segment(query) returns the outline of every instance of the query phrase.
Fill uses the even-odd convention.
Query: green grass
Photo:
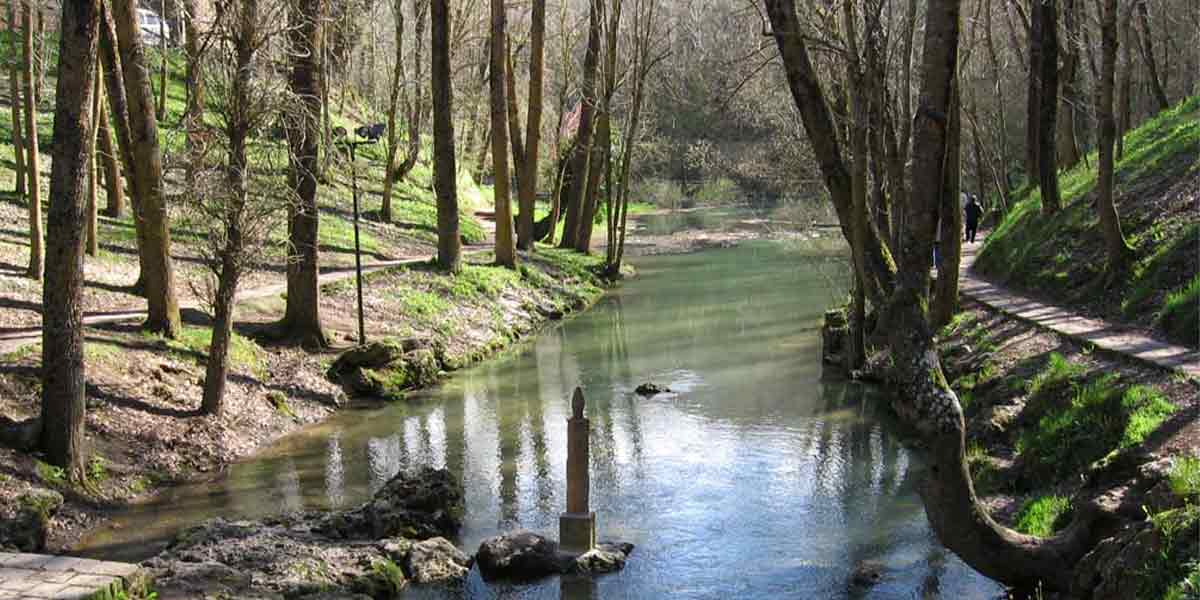
[[[1032,396],[1038,393],[1043,389],[1071,381],[1084,375],[1087,371],[1086,366],[1071,361],[1058,352],[1052,352],[1048,357],[1046,365],[1033,379],[1028,382],[1027,389]]]
[[[158,341],[166,345],[168,349],[183,357],[202,363],[207,359],[212,333],[211,328],[203,327],[184,326],[175,340],[169,340],[158,335],[149,333],[142,333],[144,337]],[[264,377],[266,372],[265,351],[253,341],[233,331],[229,349],[229,362],[232,367],[244,369],[260,377]]]
[[[1066,525],[1069,520],[1071,512],[1070,500],[1066,497],[1054,495],[1048,495],[1029,500],[1023,505],[1016,518],[1016,529],[1022,533],[1042,537],[1049,537]]]
[[[1200,498],[1200,458],[1188,456],[1182,456],[1176,459],[1169,474],[1169,482],[1172,492],[1177,496],[1186,500]]]
[[[1143,385],[1121,386],[1116,375],[1106,374],[1086,383],[1075,385],[1069,402],[1051,407],[1038,419],[1036,426],[1023,431],[1017,441],[1017,450],[1034,481],[1056,481],[1088,469],[1092,464],[1114,452],[1141,444],[1176,408],[1158,391]]]
[[[987,239],[976,262],[976,269],[1021,290],[1054,290],[1056,301],[1085,305],[1105,312],[1106,317],[1155,327],[1171,340],[1197,346],[1200,342],[1200,279],[1196,278],[1198,260],[1195,249],[1200,242],[1200,220],[1193,209],[1164,211],[1154,202],[1177,179],[1191,175],[1197,164],[1194,157],[1200,154],[1200,94],[1186,99],[1127,134],[1125,154],[1114,168],[1123,231],[1133,250],[1133,258],[1119,277],[1114,297],[1109,285],[1102,233],[1093,203],[1097,176],[1095,151],[1075,167],[1058,175],[1064,207],[1050,217],[1042,214],[1040,196],[1035,186],[1018,191],[1007,215]]]
[[[449,312],[453,307],[451,303],[439,295],[426,291],[410,288],[399,288],[395,291],[404,307],[403,312],[406,316],[411,316],[427,322],[433,322],[443,315]]]

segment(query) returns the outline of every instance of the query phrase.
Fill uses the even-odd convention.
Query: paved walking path
[[[29,554],[16,554],[0,553],[0,600],[82,600],[103,589],[126,580],[138,572],[139,567],[133,564],[91,560],[72,557]]]
[[[43,332],[40,326],[0,330],[0,354],[10,353],[26,345],[39,342]],[[146,319],[148,314],[143,310],[127,310],[85,314],[83,321],[85,326],[92,326]],[[252,300],[275,296],[286,292],[286,282],[280,282],[244,291],[238,294],[238,301]],[[362,267],[362,272],[366,274],[395,267],[420,263],[430,259],[426,256],[383,261],[376,261]],[[326,271],[319,276],[320,286],[354,277],[356,271],[352,266]],[[181,304],[181,309],[196,309],[200,305],[194,301]]]
[[[1134,329],[1113,324],[1103,320],[1084,317],[1070,309],[1037,301],[986,281],[970,270],[982,243],[964,244],[960,278],[960,293],[1001,312],[1046,328],[1104,350],[1119,353],[1139,361],[1184,374],[1195,380],[1200,380],[1200,351],[1155,340]]]

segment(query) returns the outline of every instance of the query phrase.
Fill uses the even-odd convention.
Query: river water
[[[558,515],[565,507],[565,435],[571,389],[583,386],[591,425],[592,505],[597,514],[599,538],[633,542],[637,547],[624,571],[589,582],[552,578],[528,585],[487,585],[473,572],[465,592],[471,598],[996,598],[1002,588],[964,565],[935,541],[913,487],[923,467],[900,443],[884,411],[881,391],[821,378],[819,326],[823,309],[845,291],[843,251],[829,242],[761,242],[689,255],[636,258],[639,276],[622,284],[590,311],[555,326],[503,356],[456,374],[438,387],[417,396],[418,404],[351,412],[284,439],[251,460],[234,466],[220,482],[180,487],[158,501],[134,507],[87,541],[87,554],[134,560],[153,554],[177,530],[210,517],[252,518],[300,508],[347,508],[363,501],[400,469],[424,465],[447,467],[464,478],[467,520],[456,543],[470,554],[485,537],[520,527],[556,537]],[[871,588],[855,587],[851,574],[863,562],[882,566],[883,578]],[[632,391],[645,380],[668,385],[675,392],[644,400]],[[443,592],[411,590],[410,597],[437,597]]]

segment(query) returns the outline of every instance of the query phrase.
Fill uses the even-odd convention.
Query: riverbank
[[[1072,569],[1073,597],[1101,600],[1132,598],[1171,598],[1200,584],[1200,566],[1195,562],[1200,536],[1200,381],[1117,353],[1099,350],[1089,344],[964,298],[962,310],[937,336],[943,369],[963,408],[966,424],[967,458],[976,493],[997,522],[1026,534],[1047,537],[1063,532],[1081,510],[1100,514],[1092,548]],[[870,357],[864,376],[887,380],[883,353]]]
[[[321,310],[335,347],[315,354],[273,342],[269,327],[282,313],[283,299],[277,296],[243,302],[239,308],[225,411],[220,417],[198,415],[210,323],[198,310],[185,313],[185,329],[177,341],[141,333],[135,324],[118,323],[86,328],[85,352],[88,383],[88,406],[85,429],[90,453],[86,483],[68,484],[61,470],[41,462],[35,452],[0,446],[0,547],[68,553],[84,533],[102,522],[110,510],[150,497],[181,482],[216,478],[229,465],[290,432],[322,420],[355,400],[326,374],[339,353],[355,345],[357,328],[353,279],[324,286]],[[384,270],[367,276],[364,292],[366,330],[371,339],[397,338],[416,339],[439,352],[438,370],[411,385],[427,385],[451,370],[463,367],[497,353],[547,323],[590,305],[601,296],[604,283],[596,274],[601,258],[541,247],[536,254],[524,256],[520,272],[491,267],[488,253],[469,254],[461,276],[446,277],[424,263]],[[40,407],[39,346],[30,345],[0,359],[0,415],[17,423],[37,416]]]

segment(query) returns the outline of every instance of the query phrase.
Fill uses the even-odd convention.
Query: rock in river
[[[651,382],[647,382],[639,385],[635,390],[636,393],[642,396],[647,396],[647,397],[662,393],[670,393],[671,389],[665,385],[661,385]]]
[[[593,575],[617,571],[623,568],[627,558],[634,546],[628,543],[601,543],[587,553],[576,555],[560,551],[557,543],[542,536],[526,531],[517,531],[490,538],[481,543],[475,559],[485,580],[507,579],[525,581],[556,574]]]

